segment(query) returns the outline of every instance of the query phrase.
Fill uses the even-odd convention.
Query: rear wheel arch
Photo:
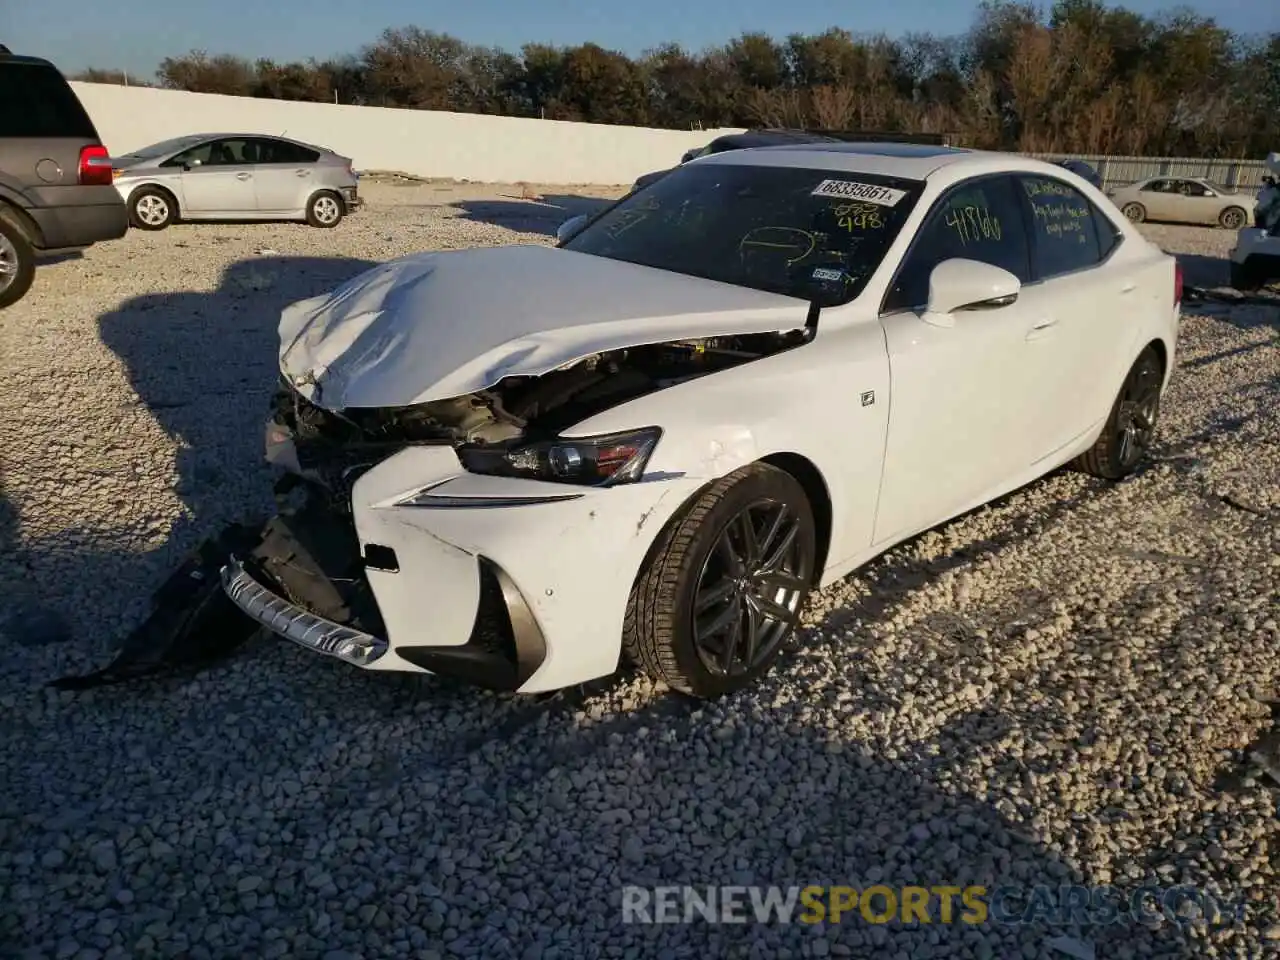
[[[44,246],[44,239],[43,234],[38,224],[27,211],[17,204],[0,194],[0,213],[4,214],[16,227],[22,230],[33,247],[40,248]]]

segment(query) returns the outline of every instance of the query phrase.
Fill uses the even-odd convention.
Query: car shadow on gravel
[[[182,515],[165,528],[138,518],[141,528],[110,537],[117,542],[105,550],[101,538],[74,529],[26,543],[11,504],[0,515],[6,536],[14,540],[16,565],[34,583],[67,583],[92,606],[44,589],[39,599],[40,610],[70,618],[78,638],[95,646],[75,654],[88,658],[75,672],[87,672],[142,620],[150,594],[196,544],[230,523],[271,508],[270,483],[262,452],[263,425],[270,396],[277,382],[277,327],[280,311],[289,303],[325,292],[375,264],[355,258],[263,256],[231,263],[214,290],[148,294],[127,300],[97,320],[101,341],[119,358],[137,400],[120,404],[123,417],[139,405],[168,436],[174,450],[174,491],[181,501]],[[137,465],[154,471],[154,463]],[[164,543],[153,547],[159,533]]]
[[[502,200],[458,200],[447,204],[463,211],[464,218],[524,233],[538,233],[553,237],[560,224],[572,217],[580,215],[595,215],[614,202],[613,200],[575,195],[541,195],[539,200],[527,200],[516,197]]]

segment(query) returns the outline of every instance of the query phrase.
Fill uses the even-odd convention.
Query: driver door
[[[926,529],[1008,489],[1036,458],[1039,442],[1035,434],[1036,363],[1044,363],[1043,353],[1034,349],[1044,301],[1033,292],[1006,306],[956,311],[954,327],[942,328],[923,320],[932,268],[953,257],[977,260],[1007,269],[1025,283],[1031,278],[1029,245],[1023,212],[1010,175],[996,175],[964,181],[936,201],[887,294],[881,317],[890,361],[891,389],[889,425],[874,534],[875,545]]]
[[[187,164],[181,175],[182,208],[184,212],[196,217],[215,215],[224,216],[253,216],[257,211],[253,164],[246,162],[243,153],[247,141],[243,138],[226,138],[206,143],[175,158],[172,162]],[[199,164],[191,164],[191,160],[198,160]]]

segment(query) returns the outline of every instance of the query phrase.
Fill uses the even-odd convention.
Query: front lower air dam
[[[262,539],[262,524],[236,524],[200,545],[152,596],[150,613],[144,622],[126,637],[112,662],[104,668],[85,675],[66,676],[50,682],[49,686],[63,690],[81,690],[205,666],[228,656],[253,636],[259,626],[225,594],[219,573],[230,555],[251,551]]]

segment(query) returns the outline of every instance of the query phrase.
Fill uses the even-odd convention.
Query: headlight
[[[508,447],[466,446],[458,448],[458,455],[465,469],[473,473],[534,479],[547,481],[600,486],[631,482],[639,480],[662,432],[656,426],[631,431],[585,438],[562,438],[532,443],[518,443]]]

